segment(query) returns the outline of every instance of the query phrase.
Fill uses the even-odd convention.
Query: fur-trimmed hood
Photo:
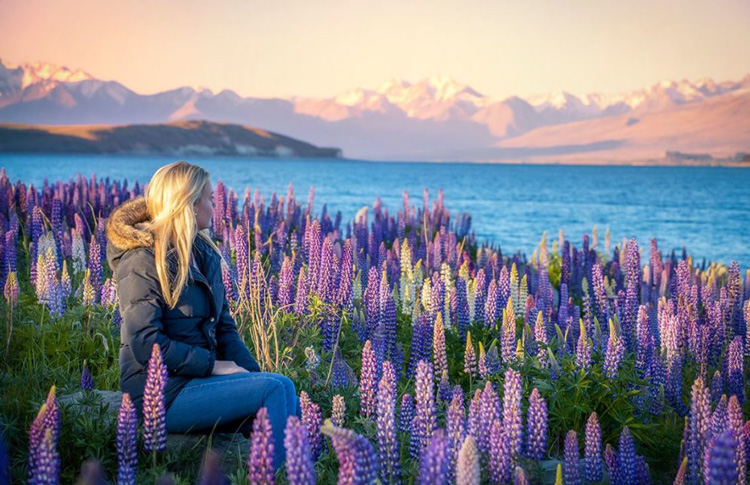
[[[141,196],[125,202],[118,207],[112,212],[105,225],[105,232],[106,236],[113,245],[119,249],[125,250],[132,249],[139,247],[152,247],[154,241],[153,234],[146,228],[144,223],[150,220],[147,209],[145,198]]]

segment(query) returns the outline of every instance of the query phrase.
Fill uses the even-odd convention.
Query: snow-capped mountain
[[[665,112],[733,94],[750,95],[750,75],[739,81],[716,82],[710,79],[659,82],[645,88],[625,93],[595,93],[579,96],[563,91],[524,97],[492,98],[448,76],[434,76],[415,82],[393,78],[374,88],[357,87],[330,98],[293,97],[286,99],[244,98],[229,89],[216,93],[204,88],[183,87],[150,95],[139,95],[118,82],[101,80],[81,70],[43,63],[13,64],[0,60],[0,122],[43,124],[97,124],[158,123],[197,119],[254,125],[322,145],[342,147],[346,156],[366,158],[404,158],[426,156],[434,157],[436,153],[461,153],[465,150],[487,147],[547,127],[587,121],[593,122],[626,115],[633,119],[649,114]]]

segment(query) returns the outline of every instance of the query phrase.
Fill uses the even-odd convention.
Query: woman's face
[[[194,208],[198,231],[211,227],[213,216],[214,201],[213,200],[213,189],[210,180],[205,184],[200,197],[194,204]]]

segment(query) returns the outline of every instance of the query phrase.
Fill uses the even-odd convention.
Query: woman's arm
[[[218,353],[226,360],[232,361],[251,372],[260,372],[260,367],[245,344],[240,337],[237,328],[236,323],[229,311],[229,304],[225,295],[219,319],[216,325],[216,336],[218,347]]]
[[[133,251],[133,254],[127,254],[122,257],[117,269],[117,279],[123,330],[123,339],[130,347],[136,360],[143,366],[147,366],[154,342],[159,345],[163,360],[169,372],[177,375],[201,377],[211,375],[216,357],[214,353],[207,349],[171,339],[164,333],[162,319],[163,313],[162,308],[166,306],[162,296],[158,279],[144,271],[145,266],[139,259],[139,251]]]

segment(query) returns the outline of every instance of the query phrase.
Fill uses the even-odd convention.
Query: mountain
[[[710,79],[673,81],[667,80],[627,93],[592,93],[582,96],[563,91],[524,97],[493,98],[447,76],[433,76],[414,83],[400,79],[392,79],[372,89],[355,88],[330,98],[265,98],[243,97],[230,90],[214,93],[210,90],[185,87],[150,95],[139,95],[118,82],[100,80],[83,71],[42,63],[16,65],[0,60],[0,122],[61,125],[84,124],[150,124],[189,120],[202,120],[256,126],[324,146],[340,146],[349,157],[376,159],[475,159],[477,153],[497,153],[498,148],[525,149],[524,153],[537,153],[536,149],[551,146],[544,134],[557,133],[555,140],[573,152],[588,153],[575,148],[577,137],[570,128],[583,126],[600,137],[591,143],[608,144],[619,134],[620,119],[650,119],[653,114],[681,111],[676,117],[685,122],[683,116],[699,115],[700,110],[682,109],[729,97],[748,96],[750,92],[750,75],[739,81],[716,82]],[[710,111],[717,118],[701,120],[715,138],[703,151],[719,145],[730,151],[750,151],[750,140],[724,139],[723,129],[728,123],[743,124],[750,114]],[[678,148],[675,136],[647,142],[663,153]],[[660,132],[688,133],[680,125]],[[510,150],[499,158],[517,158],[517,152]],[[629,156],[624,148],[634,144],[621,145],[621,155]],[[555,132],[554,127],[569,127]]]
[[[151,155],[196,156],[212,155],[254,157],[314,157],[337,158],[341,156],[341,150],[334,148],[320,148],[305,142],[259,129],[239,125],[215,123],[203,121],[181,121],[163,124],[139,125],[75,125],[71,126],[0,124],[0,152],[88,153],[138,154]]]

